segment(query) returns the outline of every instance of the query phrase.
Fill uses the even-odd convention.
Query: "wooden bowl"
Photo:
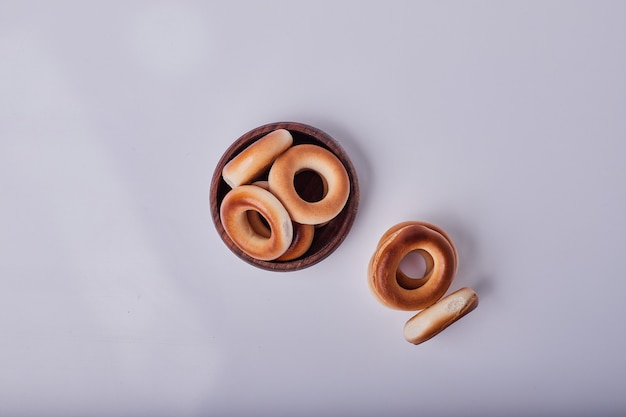
[[[219,235],[230,250],[240,258],[250,264],[263,269],[275,271],[295,271],[314,265],[329,256],[344,240],[351,228],[357,214],[359,199],[359,186],[355,168],[342,147],[332,137],[317,128],[305,124],[293,122],[279,122],[258,127],[243,135],[228,148],[219,161],[216,167],[212,178],[210,190],[210,206],[212,218]],[[351,191],[347,202],[340,214],[326,224],[316,228],[314,240],[309,250],[302,257],[289,261],[264,261],[253,258],[242,251],[236,246],[225,232],[220,219],[220,205],[225,195],[231,189],[222,178],[222,170],[225,164],[250,145],[257,140],[276,129],[286,129],[292,134],[294,145],[301,144],[313,144],[321,146],[329,150],[338,157],[345,167],[350,180]],[[322,196],[323,190],[323,184],[321,178],[316,174],[308,171],[297,175],[295,179],[296,189],[303,198],[309,201],[319,200]]]

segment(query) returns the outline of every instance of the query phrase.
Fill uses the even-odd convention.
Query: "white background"
[[[421,2],[404,1],[208,2],[2,1],[0,7],[0,416],[379,416],[622,415],[626,414],[625,249],[626,220],[626,3],[617,1]],[[362,193],[358,218],[343,245],[322,263],[296,273],[272,273],[249,266],[229,252],[213,228],[208,207],[209,181],[219,157],[234,140],[254,127],[274,121],[299,121],[319,127],[344,145],[358,171]],[[460,270],[450,290],[470,285],[479,293],[480,307],[435,338],[417,347],[403,340],[402,325],[413,313],[386,309],[368,292],[366,265],[382,232],[397,222],[414,219],[434,222],[448,231],[460,251]]]

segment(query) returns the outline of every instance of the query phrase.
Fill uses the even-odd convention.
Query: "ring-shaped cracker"
[[[293,228],[291,220],[285,208],[273,194],[263,188],[253,185],[243,185],[233,189],[226,194],[220,207],[220,216],[222,224],[228,236],[239,249],[250,256],[260,260],[273,260],[283,255],[290,245],[293,238]],[[265,218],[271,231],[268,237],[261,235],[252,227],[248,218],[248,211],[255,211]]]
[[[225,182],[232,188],[249,183],[256,178],[262,175],[270,166],[277,157],[291,146],[293,142],[293,138],[290,132],[284,129],[278,129],[269,133],[250,145],[231,160],[223,167],[222,176]]]
[[[284,254],[276,259],[278,261],[288,261],[296,259],[305,254],[311,246],[314,238],[315,230],[315,226],[293,222],[293,238],[289,247]],[[259,212],[255,211],[247,211],[247,218],[251,226],[257,234],[267,238],[271,237],[271,231],[267,225],[266,221],[264,222]],[[257,181],[252,184],[269,191],[269,186],[267,181]]]
[[[270,190],[283,204],[289,213],[293,221],[304,224],[316,225],[327,222],[339,214],[347,202],[350,192],[350,181],[346,170],[342,163],[334,154],[323,147],[309,144],[301,144],[290,148],[279,156],[272,165],[268,177]],[[294,186],[294,179],[297,174],[307,170],[315,171],[322,179],[326,192],[320,201],[309,202],[300,197]]]
[[[392,308],[403,310],[417,310],[425,308],[433,304],[443,296],[449,287],[455,275],[457,266],[457,259],[456,250],[450,239],[441,229],[429,224],[418,222],[405,222],[393,227],[383,235],[370,261],[368,272],[370,288],[376,297],[384,304]],[[399,269],[400,261],[411,251],[420,251],[426,255],[427,268],[425,276],[420,280],[415,280],[408,277]],[[414,281],[421,281],[415,286]]]

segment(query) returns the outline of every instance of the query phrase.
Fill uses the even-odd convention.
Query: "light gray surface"
[[[624,248],[626,200],[626,2],[268,2],[3,2],[0,10],[0,416],[34,416],[279,416],[624,415],[626,361]],[[281,120],[303,121],[327,131],[345,147],[359,172],[362,195],[359,217],[344,244],[323,263],[296,273],[280,274],[261,271],[240,261],[221,243],[211,223],[207,200],[210,176],[221,154],[238,136],[261,124]],[[410,218],[431,221],[447,230],[459,247],[460,271],[451,289],[472,285],[481,297],[479,308],[431,341],[416,347],[402,340],[402,325],[412,314],[383,308],[367,290],[366,265],[380,235],[391,225]]]

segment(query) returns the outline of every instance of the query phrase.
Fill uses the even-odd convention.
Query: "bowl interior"
[[[279,122],[265,125],[257,128],[243,135],[228,148],[216,166],[211,182],[210,197],[211,212],[214,224],[221,238],[230,250],[243,260],[257,267],[268,270],[281,271],[292,271],[302,269],[321,261],[331,254],[343,241],[351,228],[357,213],[359,198],[358,180],[354,166],[341,146],[332,138],[321,130],[305,124],[293,122]],[[316,227],[313,243],[307,252],[299,258],[289,261],[262,261],[249,256],[238,248],[227,235],[221,223],[219,211],[220,204],[227,192],[231,189],[224,181],[221,174],[224,165],[242,151],[257,140],[276,129],[286,129],[292,134],[294,145],[303,144],[312,144],[324,147],[336,155],[343,164],[349,176],[351,189],[348,201],[339,215],[324,225]],[[323,184],[318,174],[306,171],[296,176],[295,181],[296,189],[305,200],[314,201],[322,197],[323,189]],[[267,179],[267,174],[259,179]]]

